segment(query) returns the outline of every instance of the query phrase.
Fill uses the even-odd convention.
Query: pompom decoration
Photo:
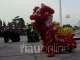
[[[73,34],[73,30],[69,27],[65,27],[64,29],[63,27],[63,34],[69,36],[67,35]]]

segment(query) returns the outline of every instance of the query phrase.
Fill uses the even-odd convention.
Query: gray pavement
[[[0,38],[0,60],[80,60],[80,40],[77,40],[77,45],[78,45],[77,49],[74,50],[74,52],[69,54],[70,53],[64,54],[55,54],[55,56],[53,57],[46,57],[46,54],[39,52],[41,53],[24,53],[26,52],[21,53],[21,47],[23,44],[23,43],[28,45],[35,46],[41,46],[41,42],[33,43],[27,43],[27,37],[25,36],[21,36],[21,42],[18,42],[12,43],[10,40],[9,43],[4,43],[4,42],[3,38]]]

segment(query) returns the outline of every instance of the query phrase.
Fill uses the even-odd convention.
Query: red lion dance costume
[[[52,47],[56,47],[54,46],[56,44],[56,46],[58,46],[62,44],[62,42],[61,43],[58,42],[57,44],[56,37],[63,38],[61,35],[60,36],[56,33],[56,30],[53,29],[54,26],[56,25],[52,23],[52,18],[53,18],[53,15],[52,14],[54,14],[54,10],[48,6],[46,6],[47,5],[41,4],[41,8],[36,6],[35,8],[33,9],[33,14],[30,17],[31,20],[34,20],[35,22],[32,23],[34,29],[39,35],[41,37],[41,40],[42,40],[42,45],[44,46],[42,47],[42,52],[45,52],[47,54],[47,56],[54,56],[54,53],[55,53],[55,48]],[[55,37],[55,36],[57,36]],[[64,38],[65,39],[65,38]]]

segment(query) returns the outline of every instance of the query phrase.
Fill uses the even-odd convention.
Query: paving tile
[[[25,53],[25,50],[22,54],[20,49],[21,47],[21,45],[22,47],[24,43],[24,46],[41,46],[41,42],[31,43],[27,43],[27,37],[25,36],[21,36],[21,41],[19,42],[12,43],[10,40],[9,43],[4,43],[4,42],[3,38],[0,38],[0,60],[80,60],[80,42],[78,39],[77,42],[77,47],[78,45],[77,49],[74,49],[76,50],[72,53],[68,54],[55,54],[55,56],[53,57],[47,57],[46,54],[42,53],[41,52],[36,54],[37,53]]]
[[[34,57],[32,56],[13,56],[9,57],[0,57],[0,60],[34,60]]]

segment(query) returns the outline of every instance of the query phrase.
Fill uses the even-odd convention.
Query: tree
[[[12,23],[10,22],[8,22],[8,26],[12,26]]]
[[[11,20],[13,20],[12,23],[14,26],[23,26],[24,28],[25,24],[24,19],[19,17],[20,16],[15,16],[17,17],[13,17],[15,18]]]
[[[6,24],[4,20],[3,22],[3,26],[6,26]]]
[[[2,20],[0,18],[0,26],[2,26]]]
[[[72,28],[73,27],[69,24],[65,24],[64,26],[63,24],[63,29],[64,27],[68,27]]]
[[[73,28],[74,32],[75,31],[79,29],[79,27],[75,25]]]

